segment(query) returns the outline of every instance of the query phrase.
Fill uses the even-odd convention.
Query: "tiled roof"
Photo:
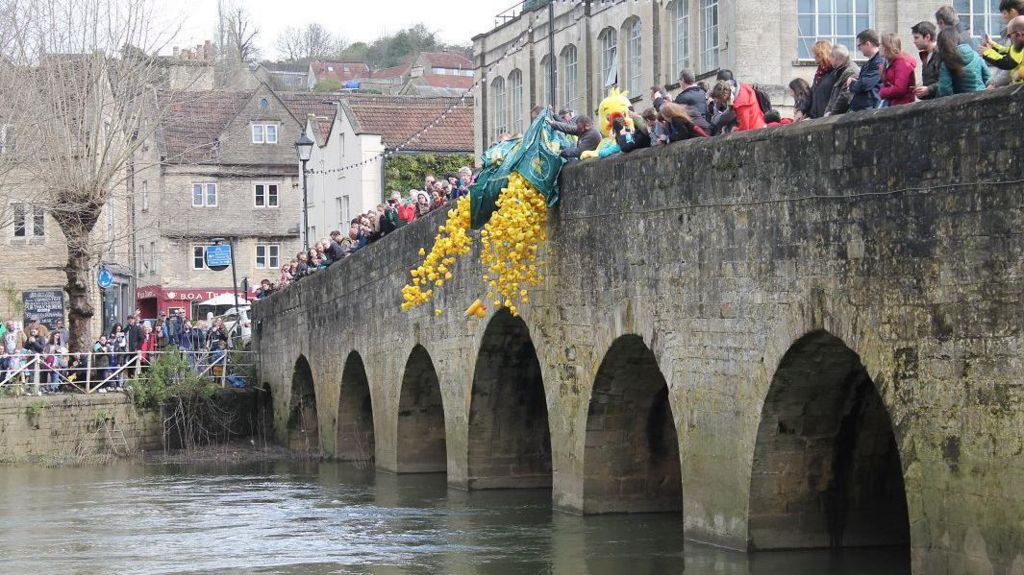
[[[473,69],[473,64],[469,57],[459,53],[447,52],[425,52],[420,55],[431,67],[440,68],[463,69]]]
[[[366,78],[370,78],[370,70],[367,64],[363,63],[327,62],[323,62],[315,61],[310,64],[311,69],[317,81],[321,81],[327,79],[336,79],[343,83],[352,80]]]
[[[331,130],[337,111],[337,107],[335,103],[339,98],[338,94],[309,92],[275,92],[292,114],[304,125],[309,114],[313,114],[317,119],[317,123],[319,130],[317,141],[322,145],[326,143],[329,138]]]
[[[372,72],[371,78],[374,80],[399,78],[409,73],[411,66],[410,64],[404,64],[404,65],[377,70]]]
[[[175,164],[213,162],[217,160],[218,139],[222,132],[253,95],[253,91],[203,91],[175,92],[165,91],[158,94],[160,109],[166,109],[167,113],[160,123],[159,138],[164,162]]]
[[[350,96],[344,100],[343,105],[357,133],[381,134],[385,148],[393,149],[436,120],[451,106],[460,100],[456,98],[429,98],[394,96]],[[473,141],[473,100],[467,99],[465,103],[456,106],[435,126],[427,130],[416,140],[403,146],[404,151],[449,151],[472,152],[474,148]]]
[[[474,78],[469,76],[446,75],[430,74],[421,77],[423,83],[428,86],[442,88],[458,88],[463,90],[467,90],[474,84]]]

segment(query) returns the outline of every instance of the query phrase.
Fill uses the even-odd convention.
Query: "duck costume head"
[[[596,120],[596,126],[604,137],[597,150],[584,152],[581,156],[583,160],[598,157],[604,157],[618,152],[618,147],[612,133],[612,124],[616,118],[622,118],[626,126],[633,130],[633,121],[629,114],[630,102],[627,91],[621,91],[616,87],[612,87],[605,98],[600,103]]]

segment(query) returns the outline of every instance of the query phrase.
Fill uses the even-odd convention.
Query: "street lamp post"
[[[302,167],[303,203],[303,237],[304,251],[309,251],[309,240],[308,236],[309,232],[308,217],[308,184],[307,186],[308,175],[306,166],[311,156],[312,150],[315,142],[308,137],[304,130],[295,144],[295,148]]]

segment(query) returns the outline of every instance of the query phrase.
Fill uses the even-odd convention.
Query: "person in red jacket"
[[[915,93],[916,79],[915,75],[916,61],[909,55],[903,52],[900,39],[895,33],[887,33],[882,36],[880,48],[883,56],[887,60],[883,73],[883,84],[879,93],[886,106],[892,106],[913,103],[915,99]]]
[[[724,133],[730,131],[744,131],[762,128],[766,127],[765,118],[756,94],[751,86],[747,84],[740,84],[733,98],[732,83],[723,80],[718,82],[712,89],[711,96],[720,106],[730,108],[716,122],[714,129],[715,134]]]
[[[417,212],[415,202],[419,191],[415,190],[410,190],[410,195],[412,202],[400,204],[398,208],[398,215],[401,220],[407,223],[414,221],[417,216]]]

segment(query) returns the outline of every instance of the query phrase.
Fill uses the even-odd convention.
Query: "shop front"
[[[182,311],[187,319],[198,318],[195,307],[200,303],[220,295],[233,293],[231,288],[187,289],[167,289],[160,286],[145,286],[137,289],[137,307],[141,310],[143,319],[155,319],[162,313],[169,315],[175,311]],[[245,293],[239,292],[238,296],[240,301],[247,301]]]

